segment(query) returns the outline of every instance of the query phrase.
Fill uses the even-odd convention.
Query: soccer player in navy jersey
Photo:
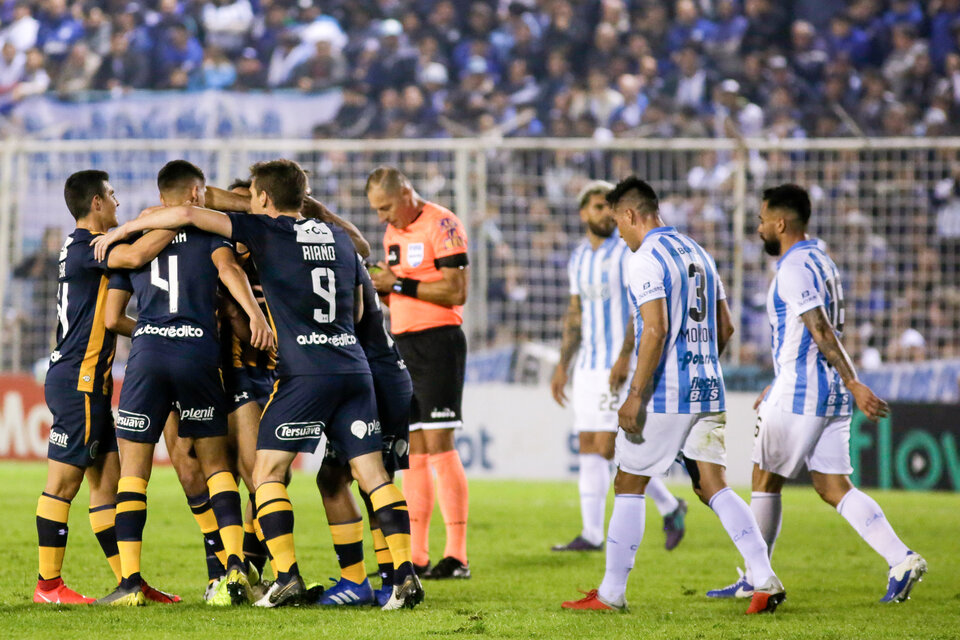
[[[225,401],[219,364],[219,349],[216,310],[218,281],[222,281],[248,314],[254,347],[270,348],[274,339],[243,272],[235,260],[232,245],[220,237],[195,229],[181,230],[148,267],[112,274],[109,286],[137,293],[139,312],[121,396],[117,426],[121,463],[117,500],[117,533],[122,579],[117,589],[97,602],[104,604],[133,605],[145,603],[141,593],[140,553],[146,516],[146,491],[155,447],[173,405],[179,413],[178,435],[190,438],[206,482],[227,558],[226,588],[234,605],[248,601],[251,596],[242,549],[242,519],[239,493],[227,459]],[[199,168],[181,159],[166,164],[158,175],[158,186],[163,200],[178,192],[202,191],[205,180]]]
[[[97,259],[89,241],[117,224],[116,211],[119,204],[106,172],[86,169],[70,175],[63,190],[67,207],[76,221],[76,229],[68,236],[59,255],[58,320],[56,339],[44,385],[45,398],[53,417],[49,440],[47,482],[38,504],[39,574],[33,600],[38,603],[84,604],[94,602],[68,588],[60,577],[68,533],[67,521],[70,505],[86,476],[90,490],[90,523],[117,580],[121,579],[115,527],[115,499],[120,468],[111,405],[113,385],[111,370],[115,349],[115,333],[107,328],[104,321],[109,268],[136,268],[153,259],[176,234],[168,231],[150,232],[131,244],[117,246]],[[148,597],[167,596],[143,584]]]
[[[362,315],[361,267],[347,233],[338,228],[300,215],[306,193],[306,176],[298,165],[285,159],[252,166],[251,205],[253,215],[237,213],[226,214],[194,207],[173,207],[150,212],[114,230],[96,248],[102,255],[111,244],[135,232],[153,228],[179,228],[191,225],[247,245],[258,267],[272,325],[277,330],[280,377],[261,419],[254,475],[257,518],[278,571],[277,580],[257,606],[276,607],[301,597],[305,590],[297,565],[293,539],[293,511],[283,480],[298,452],[314,450],[324,432],[340,455],[347,459],[361,489],[368,494],[392,555],[396,573],[394,590],[384,609],[412,608],[423,599],[423,591],[410,559],[409,518],[403,496],[390,479],[382,461],[380,429],[369,366],[354,332],[354,321]]]

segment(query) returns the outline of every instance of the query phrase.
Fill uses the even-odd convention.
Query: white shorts
[[[616,432],[618,428],[618,411],[625,399],[626,381],[617,393],[611,393],[609,385],[610,370],[575,369],[573,374],[572,393],[572,404],[574,412],[574,423],[573,430],[576,435],[582,432]]]
[[[617,434],[615,459],[618,467],[630,474],[648,477],[664,476],[680,452],[689,459],[726,466],[725,436],[726,412],[692,414],[648,414],[642,435],[644,441],[638,444],[628,441],[622,429]]]
[[[752,459],[762,469],[787,478],[795,478],[805,464],[808,470],[827,474],[848,475],[853,472],[849,448],[851,416],[822,417],[796,414],[784,409],[774,401],[764,401],[760,407],[755,435]]]

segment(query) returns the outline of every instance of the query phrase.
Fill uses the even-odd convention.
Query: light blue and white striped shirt
[[[842,335],[844,320],[844,299],[840,275],[836,266],[819,245],[818,240],[808,240],[795,243],[778,261],[776,275],[771,283],[767,299],[767,312],[772,331],[772,350],[776,376],[767,399],[776,401],[782,409],[799,415],[843,416],[851,414],[851,395],[844,386],[837,371],[831,367],[819,349],[800,317],[804,313],[820,306],[824,307],[838,337]]]
[[[610,370],[616,360],[623,345],[631,311],[626,282],[626,265],[631,252],[625,242],[615,232],[595,250],[586,238],[575,248],[568,264],[570,294],[579,296],[581,304],[581,343],[576,365],[577,369],[598,370]]]
[[[635,313],[636,343],[639,348],[642,325],[640,307],[650,301],[665,297],[668,316],[668,337],[653,379],[654,393],[647,406],[648,413],[684,414],[725,411],[725,392],[717,339],[718,323],[717,312],[718,302],[727,298],[713,258],[695,242],[672,227],[659,227],[649,232],[630,260],[628,278]]]

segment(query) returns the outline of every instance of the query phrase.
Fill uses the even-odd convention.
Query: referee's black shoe
[[[422,577],[425,579],[467,579],[471,578],[471,572],[469,567],[469,563],[465,564],[452,556],[448,556],[439,561],[433,568],[428,570]]]

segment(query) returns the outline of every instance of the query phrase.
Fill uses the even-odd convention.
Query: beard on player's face
[[[596,221],[592,220],[588,220],[587,225],[590,232],[598,236],[606,238],[611,236],[617,227],[616,222],[612,217],[605,217]]]
[[[781,253],[781,243],[779,239],[775,237],[770,239],[761,236],[764,246],[764,251],[771,256],[778,257]]]

